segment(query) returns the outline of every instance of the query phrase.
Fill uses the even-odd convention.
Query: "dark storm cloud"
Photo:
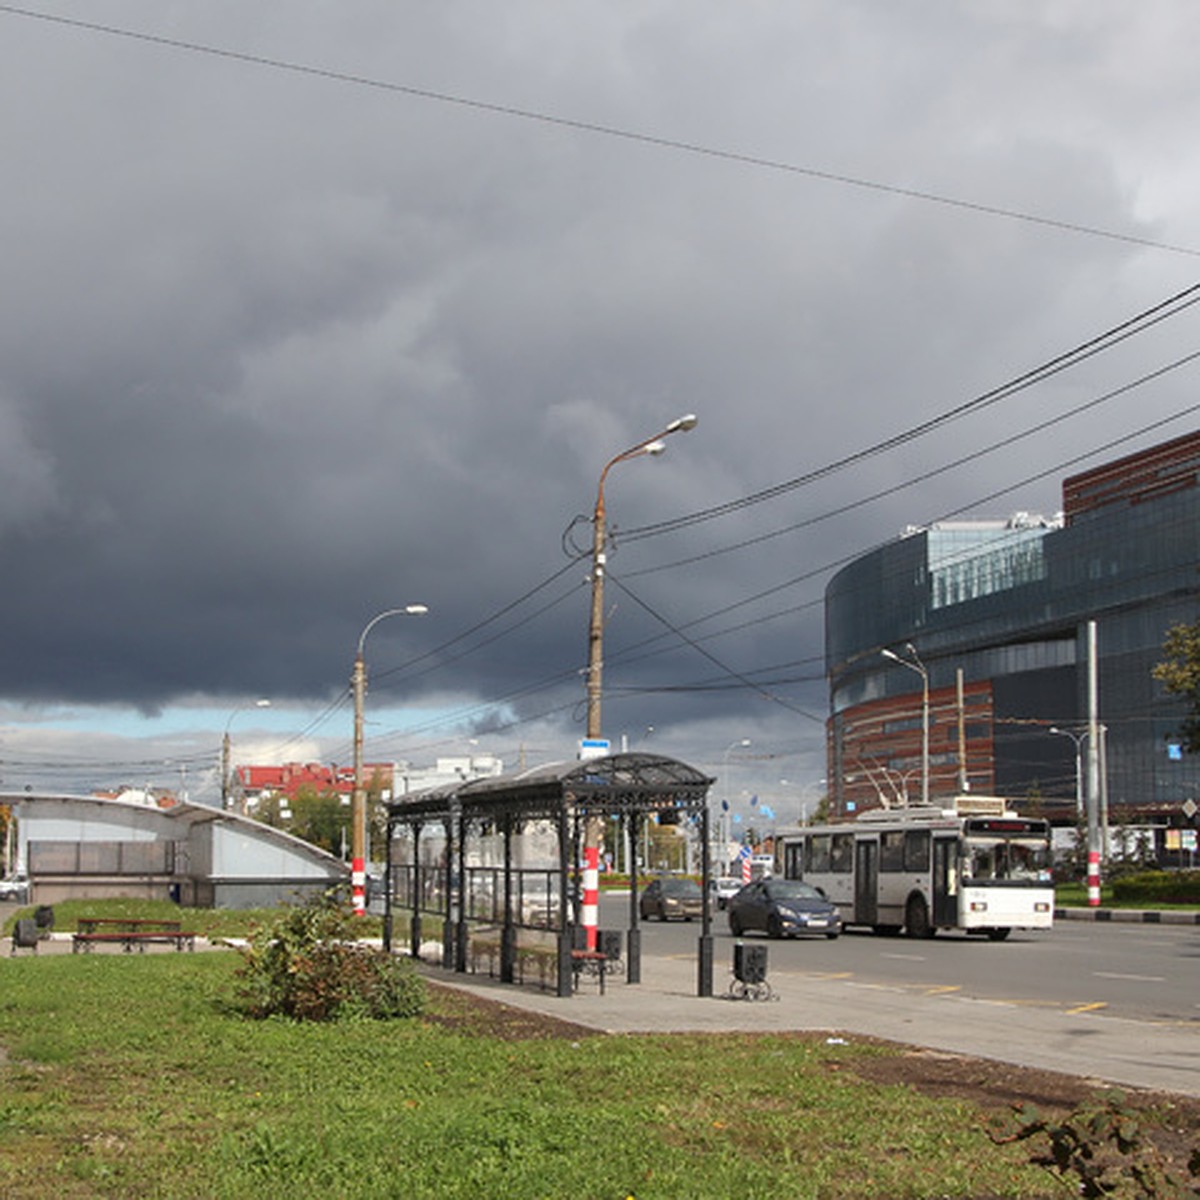
[[[575,736],[586,652],[584,563],[466,643],[453,640],[563,568],[562,532],[591,506],[605,459],[688,410],[702,418],[660,461],[623,464],[609,480],[609,513],[616,527],[606,681],[614,730],[673,727],[680,748],[711,761],[744,728],[820,767],[820,567],[1045,469],[1047,479],[982,514],[1057,507],[1056,464],[1180,407],[1191,389],[1173,380],[1007,452],[823,522],[813,519],[885,490],[1169,360],[1189,339],[1174,328],[1140,339],[1121,354],[887,457],[730,517],[659,537],[622,542],[620,531],[695,511],[790,480],[949,409],[1191,282],[1188,257],[902,196],[0,12],[0,109],[9,184],[0,210],[7,287],[0,298],[0,557],[7,582],[5,695],[9,701],[111,702],[154,710],[190,695],[327,698],[343,687],[357,634],[373,612],[417,599],[433,607],[428,621],[377,632],[381,673],[448,642],[439,659],[380,679],[378,694],[468,704],[563,680],[504,703],[504,715],[553,709],[560,746]],[[725,5],[292,5],[285,22],[271,10],[130,1],[105,5],[104,23],[152,35],[641,133],[1185,246],[1200,246],[1194,178],[1177,153],[1196,105],[1185,48],[1199,18],[1182,2],[1142,15],[1116,3],[1057,3],[1034,12],[997,4],[897,10],[875,4]],[[796,532],[727,554],[711,552],[795,524]],[[58,3],[57,15],[98,21],[94,5]],[[466,722],[495,726],[486,707]]]

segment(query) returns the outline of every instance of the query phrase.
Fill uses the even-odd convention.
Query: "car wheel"
[[[838,938],[840,932],[827,932],[826,935],[827,939],[832,940]]]
[[[988,940],[993,941],[1002,941],[1006,939],[1011,931],[1008,927],[1003,928],[994,928],[987,931]]]
[[[776,940],[782,938],[783,934],[783,929],[781,921],[777,914],[773,914],[768,918],[767,931],[768,937]]]
[[[729,921],[730,929],[733,936],[738,937],[743,936],[744,928],[740,919],[737,915],[731,914]]]
[[[935,930],[930,921],[927,905],[921,896],[913,896],[909,901],[906,907],[906,928],[908,936],[915,939],[928,939],[934,936]]]

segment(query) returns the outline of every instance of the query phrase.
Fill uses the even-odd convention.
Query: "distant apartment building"
[[[1062,513],[1046,518],[1023,513],[999,521],[956,521],[909,529],[895,541],[867,552],[837,573],[827,586],[825,651],[830,690],[827,757],[831,810],[840,814],[919,798],[923,776],[923,691],[928,684],[930,796],[935,799],[964,790],[1034,799],[1069,815],[1080,785],[1079,767],[1088,754],[1088,622],[1096,622],[1101,765],[1109,810],[1116,821],[1150,813],[1173,815],[1200,790],[1199,766],[1172,742],[1186,709],[1151,677],[1169,626],[1200,618],[1200,433],[1192,433],[1064,480]]]
[[[279,798],[293,801],[303,789],[321,794],[336,793],[349,803],[354,789],[353,767],[315,763],[288,763],[275,766],[248,765],[237,767],[235,774],[239,797],[236,807],[251,814],[264,799]],[[411,792],[461,781],[498,776],[503,772],[503,761],[490,754],[438,757],[432,767],[417,767],[408,762],[364,763],[363,768],[364,783],[372,788],[378,780],[381,801],[386,802]]]

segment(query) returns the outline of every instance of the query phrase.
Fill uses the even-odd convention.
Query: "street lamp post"
[[[589,623],[586,727],[588,740],[601,738],[601,709],[603,654],[603,599],[606,562],[606,522],[604,488],[608,471],[618,463],[644,455],[658,455],[665,449],[663,439],[674,433],[690,431],[698,423],[695,414],[688,414],[673,421],[660,432],[617,454],[606,463],[600,475],[593,517],[593,532],[590,619]],[[603,824],[601,818],[590,818],[584,825],[584,903],[582,917],[586,949],[595,949],[599,905],[588,901],[598,895],[599,846]]]
[[[913,644],[910,642],[904,647],[910,658],[903,658],[887,647],[881,651],[883,656],[900,664],[919,674],[922,681],[922,806],[929,805],[929,680],[928,672]]]
[[[603,659],[603,602],[606,561],[606,522],[604,488],[608,472],[616,464],[641,455],[658,455],[665,449],[662,439],[676,432],[690,431],[697,425],[698,417],[688,414],[671,422],[665,429],[613,457],[605,466],[600,475],[593,518],[592,576],[587,685],[587,738],[599,738],[601,734],[601,702]]]
[[[1075,785],[1077,818],[1082,818],[1084,811],[1082,745],[1087,736],[1087,731],[1074,731],[1051,726],[1049,734],[1065,736],[1071,739],[1075,748]]]
[[[231,737],[230,730],[234,717],[239,713],[252,706],[260,709],[270,707],[270,700],[265,698],[254,701],[253,705],[247,704],[240,705],[231,712],[226,724],[222,741],[221,782],[221,810],[228,810],[230,805],[231,777]]]
[[[732,794],[731,782],[729,778],[729,755],[736,748],[746,748],[752,744],[748,737],[732,741],[723,753],[723,762],[722,775],[725,782],[725,795],[722,807],[722,818],[720,824],[720,833],[721,875],[726,875],[729,863],[730,822],[731,818]]]
[[[366,679],[364,648],[366,637],[375,625],[386,618],[401,615],[422,615],[428,612],[427,605],[411,604],[404,607],[389,609],[378,614],[367,623],[359,637],[352,678],[354,709],[352,828],[351,864],[352,902],[355,915],[363,915],[366,910],[366,800],[363,779],[363,732]]]

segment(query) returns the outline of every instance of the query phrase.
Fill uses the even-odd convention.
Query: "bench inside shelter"
[[[594,949],[587,949],[586,929],[576,925],[573,934],[573,942],[571,954],[571,964],[575,990],[578,990],[581,975],[597,978],[600,993],[604,994],[606,976],[619,970],[621,965],[621,932],[617,930],[598,930]]]

